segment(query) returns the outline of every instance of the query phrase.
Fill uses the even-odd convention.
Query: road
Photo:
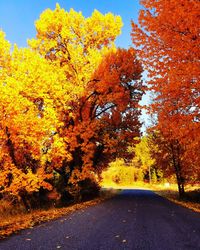
[[[194,212],[188,209],[179,206],[163,198],[148,190],[125,190],[117,196],[98,205],[82,210],[76,211],[72,214],[54,221],[48,222],[30,229],[24,230],[19,233],[8,238],[0,242],[0,250],[51,250],[55,249],[80,250],[132,250],[136,249],[141,250],[200,250],[200,214]]]

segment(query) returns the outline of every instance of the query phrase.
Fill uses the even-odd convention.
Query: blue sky
[[[19,47],[23,47],[27,46],[27,39],[33,38],[36,34],[35,30],[34,23],[39,17],[44,10],[48,8],[55,9],[56,3],[59,3],[61,7],[68,11],[71,7],[76,11],[81,11],[85,17],[90,16],[94,9],[96,9],[103,13],[111,12],[117,15],[121,16],[124,24],[121,35],[117,39],[116,44],[120,47],[127,48],[132,45],[130,34],[131,30],[131,20],[137,23],[138,13],[141,7],[138,0],[94,0],[53,0],[0,0],[0,27],[6,34],[6,39],[10,41],[12,44],[16,43]],[[149,95],[144,95],[142,103],[147,105],[149,102]],[[141,120],[146,122],[148,125],[148,117],[143,110],[143,114]],[[142,131],[146,130],[143,126]]]
[[[139,8],[140,10],[139,0],[126,0],[122,1],[118,0],[84,0],[44,0],[41,1],[37,0],[0,0],[0,28],[6,33],[6,37],[11,43],[15,43],[19,46],[22,47],[26,46],[26,39],[35,37],[35,32],[34,21],[38,19],[40,15],[46,8],[55,9],[56,3],[59,3],[61,7],[68,11],[70,8],[74,8],[77,11],[82,11],[83,15],[87,17],[90,16],[94,9],[96,9],[103,13],[111,12],[121,16],[123,21],[124,25],[121,36],[117,40],[117,44],[118,46],[126,48],[130,46],[132,42],[130,37],[131,27],[131,19],[137,23],[137,19]]]

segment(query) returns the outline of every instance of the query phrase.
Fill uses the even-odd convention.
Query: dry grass
[[[60,217],[66,215],[70,214],[75,211],[78,210],[87,208],[87,207],[95,205],[101,202],[114,196],[117,192],[116,190],[111,189],[107,189],[101,191],[100,197],[98,197],[92,200],[76,204],[71,205],[67,207],[59,208],[50,208],[47,210],[34,210],[29,213],[25,213],[22,208],[18,208],[18,210],[14,211],[10,204],[9,204],[5,201],[1,201],[0,208],[0,239],[2,239],[20,230],[27,228],[31,228],[36,225],[46,221],[52,220]]]
[[[154,185],[153,187],[152,185],[152,190],[159,195],[166,198],[171,201],[175,203],[190,209],[196,212],[200,212],[200,191],[199,186],[189,186],[191,185],[186,186],[185,190],[186,192],[186,196],[184,199],[180,199],[179,196],[177,188],[177,185],[170,185],[170,187],[167,187],[167,188],[162,185]]]

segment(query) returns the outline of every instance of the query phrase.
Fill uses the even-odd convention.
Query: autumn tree
[[[99,173],[104,166],[113,158],[122,152],[122,146],[125,146],[131,136],[138,136],[140,124],[138,118],[140,112],[138,108],[138,103],[144,91],[140,78],[141,78],[142,68],[136,57],[133,49],[126,50],[122,49],[116,49],[114,43],[116,36],[119,35],[122,24],[120,17],[115,16],[110,13],[103,15],[99,12],[95,10],[90,18],[84,18],[82,14],[74,11],[66,12],[57,5],[55,11],[47,10],[44,12],[36,23],[37,37],[29,42],[31,48],[37,51],[46,59],[49,64],[56,65],[65,73],[67,81],[74,85],[73,96],[73,101],[69,102],[70,110],[63,112],[60,118],[64,124],[58,131],[59,135],[64,138],[66,135],[70,135],[70,141],[67,147],[72,156],[70,164],[64,161],[61,169],[59,169],[59,173],[65,180],[64,184],[69,181],[72,188],[81,189],[80,186],[84,185],[84,181],[89,178],[95,180],[95,173]]]
[[[138,104],[144,91],[143,85],[141,81],[142,66],[137,59],[134,50],[117,49],[114,44],[115,39],[120,33],[122,24],[121,18],[110,13],[103,15],[95,10],[91,17],[86,18],[80,13],[71,10],[67,12],[58,5],[54,11],[47,9],[36,23],[37,38],[29,41],[29,48],[20,49],[15,45],[11,50],[11,45],[6,41],[4,33],[0,32],[0,95],[1,99],[0,116],[0,189],[3,194],[9,195],[15,199],[22,200],[27,209],[31,206],[31,201],[39,199],[44,195],[51,197],[56,195],[46,195],[50,192],[54,193],[59,192],[63,198],[69,193],[77,198],[81,195],[82,190],[88,186],[93,186],[98,180],[98,175],[109,162],[117,157],[122,156],[131,137],[139,135],[140,123],[138,117],[140,113]]]
[[[186,175],[185,174],[184,169],[180,167],[183,166],[184,162],[183,163],[184,159],[182,158],[183,152],[182,153],[183,150],[177,140],[170,139],[166,139],[159,131],[151,131],[151,136],[149,142],[152,157],[155,159],[155,163],[158,168],[162,170],[166,179],[171,179],[175,176],[177,181],[180,197],[183,197],[185,193],[184,185],[185,183],[184,179]]]
[[[53,169],[59,167],[62,161],[63,157],[67,160],[71,159],[70,153],[66,150],[65,141],[56,132],[58,128],[62,125],[58,118],[59,114],[55,108],[59,106],[59,102],[64,102],[69,101],[70,97],[69,93],[72,91],[70,84],[66,85],[66,78],[64,73],[58,68],[52,65],[48,65],[44,59],[36,53],[27,49],[19,49],[15,45],[11,53],[9,44],[6,40],[2,31],[0,34],[1,65],[0,70],[0,96],[1,100],[0,113],[0,174],[1,176],[0,181],[1,191],[8,193],[12,196],[22,199],[28,208],[26,200],[28,194],[32,195],[42,189],[52,190],[52,186],[49,181],[53,176]]]
[[[127,164],[124,159],[117,158],[117,159],[109,163],[109,164],[108,168],[103,171],[102,174],[102,185],[106,187],[125,186],[133,186],[136,182],[138,185],[138,183],[143,181],[143,174],[142,169],[137,168],[135,165],[131,164]]]
[[[139,143],[138,143],[133,147],[129,149],[133,151],[134,151],[134,156],[133,161],[139,163],[139,168],[143,171],[144,175],[147,173],[148,173],[148,177],[150,185],[152,182],[152,176],[155,172],[155,160],[152,156],[151,153],[151,149],[149,144],[149,140],[148,136],[143,136],[142,138],[141,136]],[[139,138],[138,139],[139,141]]]
[[[200,105],[199,100],[199,78],[200,74],[199,45],[199,32],[200,22],[199,20],[200,4],[198,0],[186,1],[188,0],[175,1],[171,0],[167,1],[163,0],[154,1],[150,0],[144,0],[140,2],[144,8],[140,11],[139,20],[139,25],[132,23],[132,39],[134,44],[137,48],[138,55],[148,73],[150,88],[155,94],[153,105],[151,107],[151,112],[156,114],[158,122],[156,128],[161,133],[165,140],[169,140],[179,152],[182,160],[180,167],[185,174],[185,180],[190,174],[197,180],[199,176],[199,161],[200,137],[199,133],[200,129],[199,116]]]

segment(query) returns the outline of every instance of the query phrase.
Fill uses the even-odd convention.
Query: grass
[[[101,202],[114,196],[118,191],[111,189],[104,189],[100,192],[100,196],[92,200],[71,205],[67,207],[57,208],[52,207],[47,210],[41,209],[37,210],[33,210],[26,214],[23,209],[19,207],[16,211],[7,201],[1,201],[0,208],[0,239],[4,238],[23,229],[30,228],[43,222],[55,219],[63,216],[68,215],[77,210],[85,209],[90,206],[93,206]]]

